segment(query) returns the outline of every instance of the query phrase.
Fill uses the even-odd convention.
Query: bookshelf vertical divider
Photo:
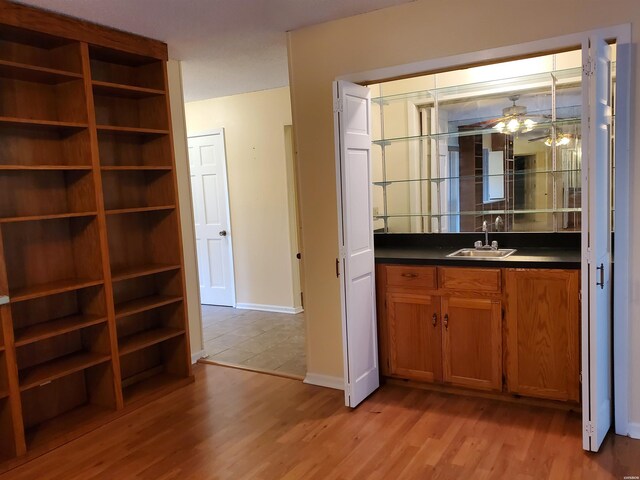
[[[123,408],[123,399],[121,387],[120,364],[117,345],[117,337],[112,283],[109,256],[105,210],[103,196],[102,178],[100,164],[98,141],[92,83],[88,44],[81,43],[81,57],[89,125],[91,161],[94,179],[101,258],[105,284],[104,289],[108,322],[109,340],[111,351],[111,361],[113,372],[113,385],[117,409]]]
[[[192,381],[178,196],[166,67],[166,44],[18,4],[0,1],[0,474]]]

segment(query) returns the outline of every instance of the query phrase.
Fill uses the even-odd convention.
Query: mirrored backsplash
[[[481,231],[484,223],[490,231],[517,232],[568,232],[581,230],[581,160],[582,75],[580,51],[565,53],[372,85],[372,174],[374,230],[379,233],[452,233]]]

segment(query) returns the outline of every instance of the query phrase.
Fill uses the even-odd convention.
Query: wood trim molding
[[[166,60],[168,59],[168,46],[163,42],[89,22],[84,20],[24,5],[18,4],[4,0],[0,0],[0,22],[4,24],[57,36],[136,54]]]

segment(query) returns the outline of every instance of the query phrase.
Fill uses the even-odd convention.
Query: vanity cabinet
[[[575,270],[506,269],[506,320],[505,324],[507,344],[506,357],[506,368],[507,388],[509,392],[529,396],[561,400],[580,401],[579,366],[579,313],[580,307],[579,294],[580,272]]]
[[[556,400],[579,401],[579,313],[578,291],[580,270],[516,269],[378,264],[377,269],[379,335],[382,375],[394,378],[454,386]]]
[[[502,361],[500,279],[500,270],[446,267],[429,267],[390,265],[378,267],[378,286],[384,290],[384,302],[379,302],[380,318],[380,342],[383,359],[383,374],[405,379],[446,384],[488,390],[500,390],[502,386]]]

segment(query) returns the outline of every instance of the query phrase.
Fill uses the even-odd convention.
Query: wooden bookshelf
[[[192,381],[185,299],[182,247],[166,74],[166,44],[8,2],[0,3],[0,294],[11,300],[0,308],[0,472],[103,424],[132,405]]]

